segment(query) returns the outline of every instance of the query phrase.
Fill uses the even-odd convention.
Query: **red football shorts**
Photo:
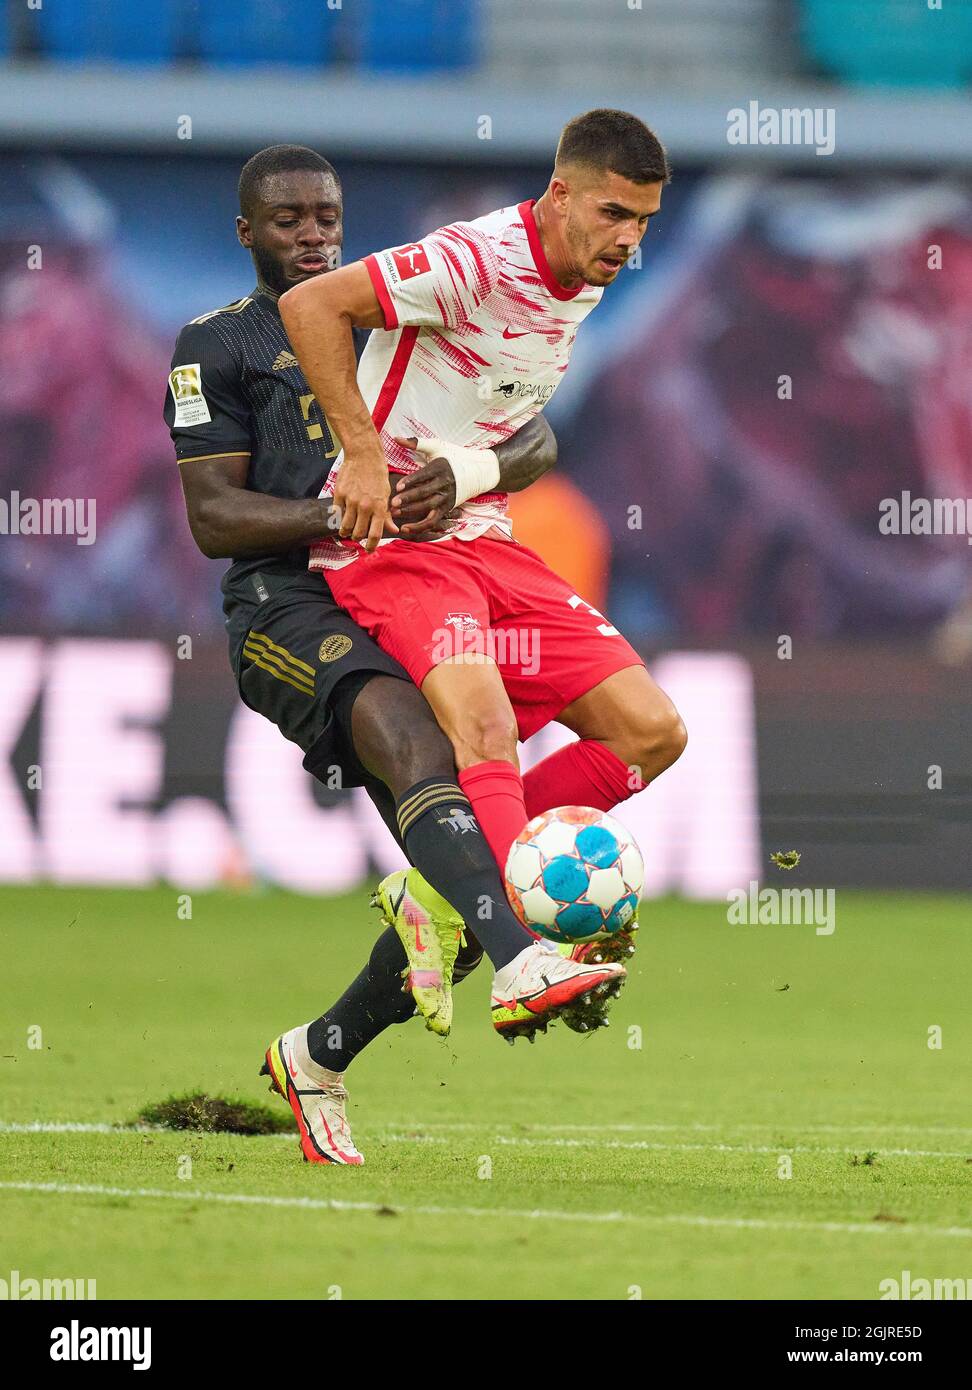
[[[521,739],[527,738],[559,715],[564,708],[620,669],[644,664],[636,651],[603,615],[586,603],[532,551],[511,540],[484,535],[468,541],[451,538],[436,543],[402,542],[386,545],[339,570],[324,572],[335,599],[409,674],[419,688],[432,668],[451,657],[475,651],[495,659],[516,715]]]

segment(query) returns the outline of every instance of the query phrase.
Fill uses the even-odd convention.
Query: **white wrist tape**
[[[500,463],[494,450],[466,447],[431,437],[418,440],[418,450],[429,459],[444,457],[448,462],[455,478],[457,506],[485,492],[496,490],[500,480]]]

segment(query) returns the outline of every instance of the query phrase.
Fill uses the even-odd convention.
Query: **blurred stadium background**
[[[624,106],[645,118],[666,142],[677,174],[640,256],[581,333],[571,373],[548,412],[562,445],[559,475],[518,500],[520,532],[638,641],[686,716],[691,746],[679,766],[624,811],[646,850],[650,891],[713,899],[759,875],[771,850],[799,848],[806,882],[972,890],[972,554],[966,536],[881,535],[882,498],[972,498],[972,6],[965,0],[182,0],[124,4],[117,0],[8,1],[0,12],[0,498],[95,498],[96,543],[65,536],[0,535],[0,881],[198,886],[270,883],[325,894],[353,887],[398,854],[363,796],[313,786],[295,750],[237,700],[225,655],[218,590],[223,565],[194,551],[161,408],[172,341],[184,321],[248,292],[254,275],[233,231],[237,170],[258,147],[281,141],[311,144],[336,163],[345,187],[346,260],[543,191],[562,122],[592,105]],[[728,112],[750,105],[834,112],[835,146],[729,143]]]

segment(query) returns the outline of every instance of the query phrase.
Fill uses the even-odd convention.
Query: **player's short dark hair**
[[[557,165],[572,163],[585,165],[593,169],[613,172],[635,183],[670,182],[671,171],[665,150],[657,136],[638,118],[627,112],[610,109],[594,109],[572,119],[563,129],[558,146],[556,160]]]
[[[240,211],[243,217],[249,219],[262,196],[262,186],[265,179],[276,174],[307,170],[333,176],[340,187],[340,180],[334,168],[329,161],[312,149],[300,145],[282,144],[265,148],[252,156],[243,167],[240,175],[238,188]]]

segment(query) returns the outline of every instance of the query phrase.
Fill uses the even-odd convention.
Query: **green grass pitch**
[[[257,1074],[265,1045],[278,1031],[320,1013],[361,965],[377,929],[364,894],[326,901],[275,894],[194,893],[191,920],[180,920],[176,891],[0,890],[0,1277],[96,1278],[99,1298],[804,1298],[877,1299],[884,1278],[972,1278],[972,1013],[967,1005],[972,949],[967,899],[838,892],[836,932],[828,938],[805,926],[729,926],[724,903],[647,902],[632,976],[606,1031],[585,1039],[558,1027],[535,1043],[506,1046],[489,1027],[487,968],[458,987],[454,1034],[440,1042],[413,1021],[386,1034],[349,1069],[350,1114],[364,1169],[311,1168],[300,1161],[296,1138],[53,1130],[59,1122],[125,1127],[144,1104],[194,1089],[280,1105]]]

